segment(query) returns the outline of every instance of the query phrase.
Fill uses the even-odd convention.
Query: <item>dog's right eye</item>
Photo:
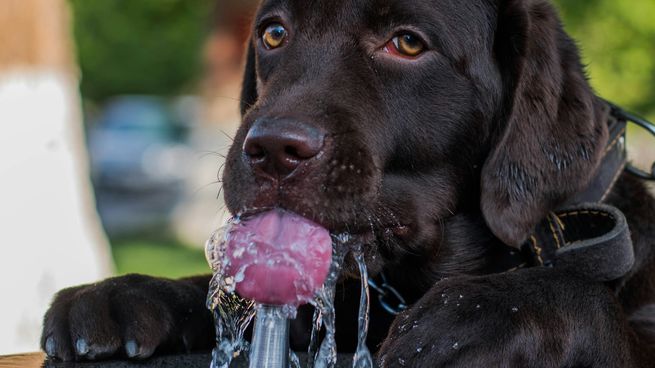
[[[270,50],[278,48],[284,45],[287,38],[288,33],[286,29],[282,24],[278,23],[272,23],[266,27],[262,35],[262,41],[266,49]]]
[[[416,58],[425,51],[425,44],[419,37],[411,33],[403,33],[392,38],[386,45],[384,50],[394,55],[406,58]]]

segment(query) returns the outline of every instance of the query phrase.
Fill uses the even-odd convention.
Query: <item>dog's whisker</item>
[[[444,220],[440,217],[438,219],[438,223],[440,227],[440,243],[438,244],[443,244],[443,243],[445,239],[446,229]]]
[[[217,169],[216,177],[217,181],[221,181],[222,183],[221,176],[222,178],[222,173],[225,167],[226,163],[227,162],[223,162],[219,167],[218,171]]]
[[[226,153],[221,153],[217,151],[202,151],[197,154],[199,155],[198,159],[203,159],[210,156],[216,157],[215,156],[225,159],[226,159]]]
[[[222,99],[239,102],[244,102],[243,99],[231,96],[223,95],[214,95],[211,97],[215,98]]]
[[[219,129],[219,132],[223,134],[226,137],[232,142],[234,142],[234,137],[230,135],[225,131],[223,129]]]
[[[222,184],[222,182],[217,180],[218,181],[214,181],[201,186],[197,188],[192,192],[191,196],[195,198],[199,193],[200,192],[209,187],[218,184]]]

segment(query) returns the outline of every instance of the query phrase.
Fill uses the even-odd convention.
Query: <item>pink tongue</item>
[[[304,218],[292,213],[280,210],[273,210],[235,224],[229,232],[227,247],[228,264],[226,274],[234,277],[237,292],[243,297],[262,304],[277,305],[292,305],[297,306],[308,302],[325,281],[331,261],[332,243],[329,232],[324,228]]]

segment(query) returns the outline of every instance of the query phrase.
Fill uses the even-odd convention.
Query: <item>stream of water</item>
[[[371,354],[366,344],[368,332],[369,320],[370,302],[369,293],[368,274],[366,265],[364,259],[363,249],[361,244],[356,244],[352,251],[353,256],[358,266],[360,274],[361,289],[359,310],[358,317],[358,343],[356,352],[353,359],[353,368],[373,368],[373,363]]]
[[[322,326],[322,314],[320,308],[315,308],[312,321],[312,328],[308,350],[307,367],[313,367],[319,345],[319,338],[320,330]]]
[[[344,258],[348,251],[347,243],[351,239],[346,235],[334,236],[333,254],[331,266],[327,277],[325,283],[311,304],[318,310],[311,335],[315,341],[323,325],[326,332],[323,340],[320,345],[317,352],[311,351],[313,347],[310,341],[309,359],[314,356],[313,362],[309,362],[308,367],[319,368],[332,368],[336,365],[337,359],[337,351],[335,335],[336,331],[335,320],[335,311],[334,302],[336,287]]]

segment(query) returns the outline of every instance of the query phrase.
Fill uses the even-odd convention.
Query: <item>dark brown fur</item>
[[[563,30],[553,6],[545,0],[367,0],[342,2],[331,0],[265,0],[259,10],[249,47],[242,99],[243,122],[227,160],[224,183],[227,204],[232,213],[250,213],[279,206],[313,219],[335,232],[348,231],[366,242],[366,260],[373,275],[383,269],[395,286],[415,304],[395,320],[373,303],[369,344],[376,351],[382,366],[447,367],[650,367],[655,359],[655,202],[641,181],[624,174],[607,201],[625,212],[632,233],[637,262],[628,276],[606,285],[587,281],[557,269],[534,268],[499,274],[499,249],[508,246],[518,247],[546,214],[583,189],[597,169],[607,140],[606,109],[588,85],[575,45]],[[43,346],[51,355],[67,360],[125,355],[127,342],[135,341],[140,359],[159,352],[209,348],[213,337],[207,312],[201,307],[208,279],[173,281],[131,276],[61,291],[44,321]],[[243,157],[242,146],[250,127],[263,119],[292,119],[328,132],[322,154],[301,164],[293,174],[283,179],[258,174]],[[338,342],[341,352],[354,349],[357,282],[345,280],[337,293]],[[394,32],[408,26],[424,35],[430,50],[414,61],[400,61],[379,51]],[[274,51],[264,51],[256,33],[271,19],[284,23],[290,32],[288,44]],[[307,342],[311,312],[303,308],[293,326],[292,345],[301,349]],[[90,348],[86,355],[74,350],[81,338]],[[354,274],[350,263],[345,275]]]

